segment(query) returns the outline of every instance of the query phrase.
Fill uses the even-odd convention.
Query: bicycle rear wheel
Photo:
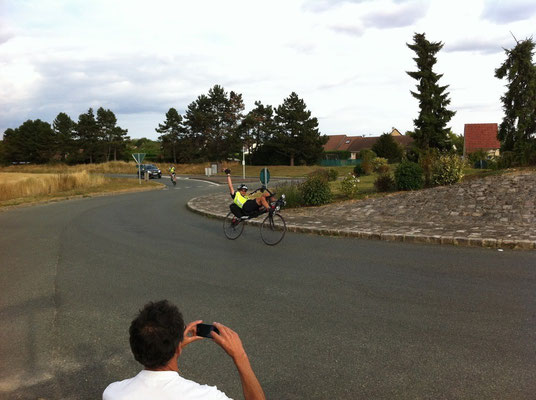
[[[228,239],[233,240],[237,239],[242,233],[244,228],[244,222],[238,218],[236,218],[232,212],[229,212],[223,222],[223,227],[225,235]]]
[[[265,244],[270,245],[275,245],[279,243],[283,238],[286,232],[286,225],[285,221],[281,215],[277,213],[269,214],[263,221],[260,228],[261,237]]]

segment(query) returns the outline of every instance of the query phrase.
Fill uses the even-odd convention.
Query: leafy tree
[[[376,153],[378,157],[382,157],[388,159],[389,162],[397,162],[401,160],[403,154],[403,150],[401,146],[396,142],[390,133],[383,133],[378,139],[374,145],[373,144],[372,150]]]
[[[76,124],[66,113],[60,112],[56,117],[53,122],[52,127],[55,133],[56,139],[56,146],[57,150],[60,155],[62,161],[66,161],[67,157],[74,149],[74,140]]]
[[[505,115],[498,132],[498,138],[501,143],[501,152],[508,151],[513,151],[521,158],[526,150],[536,151],[536,67],[532,61],[535,45],[534,41],[530,38],[522,41],[518,41],[514,49],[505,49],[506,60],[495,72],[496,78],[507,80],[507,91],[501,98]]]
[[[283,104],[277,107],[275,118],[274,117],[277,132],[273,142],[278,146],[278,150],[289,157],[291,166],[295,166],[295,162],[312,164],[319,160],[323,151],[323,146],[327,141],[327,136],[321,135],[318,129],[318,123],[317,118],[311,117],[311,113],[307,108],[305,102],[293,91],[289,97],[284,100]]]
[[[15,129],[7,129],[4,133],[3,148],[4,156],[8,162],[22,162],[45,163],[51,160],[55,154],[55,135],[49,123],[38,119],[36,120],[28,120],[19,127]]]
[[[449,131],[448,136],[449,134],[449,139],[453,146],[453,150],[459,155],[463,155],[464,143],[464,139],[463,135],[458,135],[451,131]]]
[[[438,81],[444,75],[433,72],[433,68],[437,61],[436,54],[443,48],[443,43],[439,42],[431,42],[426,39],[425,34],[416,34],[413,36],[414,43],[406,45],[418,55],[414,60],[417,64],[418,71],[406,73],[417,81],[417,92],[410,92],[419,102],[419,106],[420,110],[418,118],[414,120],[414,124],[415,128],[413,136],[417,145],[420,149],[437,148],[441,150],[449,150],[453,147],[448,135],[449,130],[446,125],[456,113],[447,109],[447,107],[450,103],[449,94],[446,90],[448,86],[439,86]]]
[[[159,124],[158,128],[155,128],[156,132],[161,133],[159,137],[164,154],[171,154],[171,158],[175,164],[178,162],[178,158],[179,144],[187,139],[187,131],[183,124],[183,118],[177,111],[175,108],[170,108],[166,114],[166,119],[163,124]]]

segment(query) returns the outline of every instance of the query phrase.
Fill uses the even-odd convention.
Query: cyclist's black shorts
[[[259,209],[260,207],[255,200],[247,200],[244,204],[242,208],[243,212],[248,215],[251,214],[256,213]]]

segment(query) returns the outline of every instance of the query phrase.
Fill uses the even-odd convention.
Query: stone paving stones
[[[423,243],[451,244],[465,246],[479,246],[495,248],[511,248],[527,250],[536,250],[536,172],[522,172],[485,177],[454,185],[428,189],[412,192],[400,192],[382,197],[336,203],[320,207],[309,207],[294,209],[286,209],[282,212],[288,224],[289,230],[325,234],[351,236],[363,238]],[[202,214],[223,217],[227,214],[230,201],[227,191],[222,189],[222,194],[199,197],[188,202],[189,208]]]

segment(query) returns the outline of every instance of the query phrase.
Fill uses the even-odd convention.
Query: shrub
[[[448,153],[440,156],[434,163],[432,171],[431,183],[434,185],[450,185],[461,181],[463,174],[464,162],[457,154]]]
[[[383,157],[389,160],[389,162],[398,162],[401,160],[403,152],[403,148],[396,142],[391,134],[386,133],[381,135],[373,146],[372,149],[379,157]]]
[[[364,175],[364,171],[362,166],[361,164],[357,164],[354,168],[353,170],[353,174],[357,177]]]
[[[380,174],[388,174],[390,171],[390,166],[388,165],[381,165],[377,170],[376,172]]]
[[[364,149],[360,151],[359,154],[358,158],[364,161],[367,160],[369,161],[377,157],[376,153],[373,151],[369,149]]]
[[[300,181],[288,181],[283,183],[282,183],[275,186],[275,191],[278,198],[281,194],[285,194],[286,198],[286,208],[294,208],[299,207],[304,205],[304,200],[300,188]]]
[[[423,176],[423,169],[419,164],[407,161],[402,161],[398,166],[395,171],[395,180],[397,188],[401,190],[417,190],[422,188],[424,183]]]
[[[355,176],[353,174],[349,173],[342,180],[340,186],[341,184],[341,190],[347,197],[352,198],[356,195],[358,191],[358,187],[359,179]]]
[[[418,163],[421,167],[423,171],[424,181],[426,186],[432,186],[432,181],[433,169],[436,162],[439,157],[439,152],[436,148],[431,148],[426,151],[422,151],[419,155],[419,159]]]
[[[375,172],[379,172],[379,169],[383,166],[387,166],[388,164],[388,160],[385,158],[379,157],[377,157],[372,160],[372,165],[374,173]]]
[[[326,182],[329,181],[329,174],[327,169],[324,169],[320,168],[311,172],[306,176],[311,177],[317,177],[326,181]]]
[[[363,175],[370,175],[373,171],[373,165],[371,160],[364,160],[361,164]]]
[[[314,206],[326,204],[331,202],[332,197],[332,193],[328,181],[319,176],[314,175],[309,177],[306,181],[301,184],[300,189],[304,204]]]
[[[498,167],[498,168],[503,169],[510,168],[516,164],[515,157],[515,153],[511,151],[503,151],[505,152],[501,152],[500,156],[497,161]]]
[[[391,175],[389,174],[380,174],[374,182],[375,189],[379,192],[387,192],[396,190],[396,185],[395,181]]]
[[[328,181],[336,181],[338,177],[339,172],[335,169],[331,168],[327,170],[328,176]]]

